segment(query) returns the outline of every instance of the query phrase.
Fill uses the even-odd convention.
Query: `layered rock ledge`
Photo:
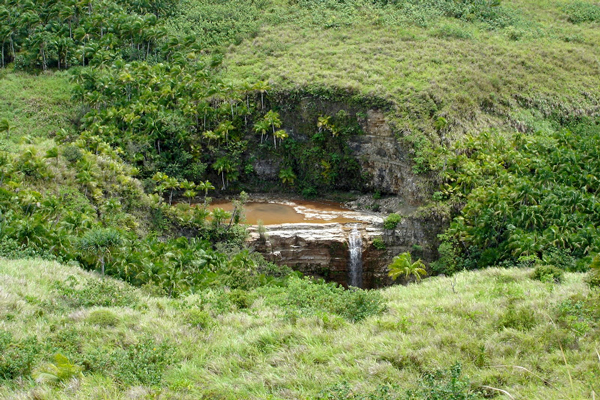
[[[362,258],[363,270],[363,288],[375,288],[389,285],[393,283],[387,275],[387,267],[394,256],[402,252],[411,251],[416,256],[428,261],[434,258],[437,244],[420,219],[407,217],[393,230],[384,230],[381,223],[309,223],[270,225],[265,227],[266,233],[261,237],[256,227],[251,227],[249,241],[252,247],[270,261],[282,265],[286,265],[305,274],[331,281],[347,286],[349,277],[350,254],[348,244],[349,236],[355,225],[361,234],[363,245]],[[373,244],[373,240],[379,236],[385,245],[385,249],[378,249]]]

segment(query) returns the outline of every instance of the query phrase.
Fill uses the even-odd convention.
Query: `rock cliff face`
[[[383,193],[397,195],[408,205],[420,205],[426,192],[427,179],[412,172],[412,166],[408,147],[399,140],[387,121],[384,112],[380,109],[366,106],[362,107],[356,104],[349,104],[339,101],[324,100],[307,95],[300,98],[284,97],[272,100],[280,113],[284,128],[290,137],[300,142],[309,140],[309,133],[317,130],[317,121],[320,116],[332,116],[342,111],[355,120],[362,129],[363,133],[352,136],[348,143],[353,155],[360,165],[362,172],[367,176],[365,188]],[[264,181],[277,181],[281,161],[268,157],[257,157],[254,163],[254,169],[259,178]]]
[[[267,237],[262,239],[255,229],[251,229],[250,244],[269,260],[278,264],[289,266],[308,275],[322,278],[347,286],[349,278],[350,253],[348,246],[348,238],[354,226],[360,231],[363,243],[363,288],[375,288],[389,285],[393,283],[387,275],[387,266],[393,257],[402,252],[409,251],[427,261],[431,261],[435,255],[437,244],[435,237],[420,220],[405,217],[394,231],[383,230],[380,223],[375,225],[350,223],[344,224],[335,223],[327,224],[287,224],[267,226]],[[386,249],[380,250],[372,246],[375,237],[381,237],[386,245]]]
[[[366,121],[363,121],[363,130],[366,134],[353,137],[349,145],[358,159],[362,169],[371,175],[369,186],[374,190],[379,190],[386,193],[392,193],[401,197],[409,204],[417,204],[422,201],[422,197],[424,180],[412,172],[411,165],[407,151],[401,145],[387,122],[383,113],[378,110],[368,110]]]

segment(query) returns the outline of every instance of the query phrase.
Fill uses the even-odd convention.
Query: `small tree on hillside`
[[[105,266],[106,260],[114,250],[114,249],[122,244],[123,240],[119,232],[113,229],[95,229],[88,232],[82,237],[80,239],[77,247],[83,254],[93,258],[96,260],[96,265],[100,265],[102,274],[105,275]]]
[[[388,275],[395,280],[400,276],[404,275],[407,280],[411,275],[419,282],[423,276],[427,275],[427,272],[425,268],[425,265],[420,259],[413,263],[411,255],[408,251],[400,254],[393,259],[392,263],[388,266],[389,270]]]

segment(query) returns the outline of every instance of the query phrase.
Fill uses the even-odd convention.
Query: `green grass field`
[[[130,398],[209,399],[314,399],[320,392],[337,393],[333,385],[346,381],[355,393],[373,393],[379,385],[399,385],[391,392],[403,397],[405,389],[416,388],[423,373],[460,363],[473,391],[504,400],[512,397],[494,389],[506,390],[515,399],[590,399],[599,391],[598,295],[589,295],[581,274],[567,274],[563,285],[531,280],[529,269],[492,269],[458,274],[450,278],[431,278],[418,285],[397,286],[382,290],[388,311],[355,324],[329,313],[292,316],[271,302],[268,289],[252,291],[249,303],[226,302],[227,290],[206,291],[178,299],[155,297],[114,280],[48,261],[1,259],[0,264],[0,332],[12,334],[12,342],[0,358],[0,367],[4,375],[27,350],[27,338],[36,337],[40,355],[33,357],[21,376],[0,386],[0,399],[109,399]],[[75,371],[56,382],[35,383],[34,377],[49,369],[55,353],[65,354]]]
[[[442,116],[449,123],[440,136],[457,138],[466,132],[473,133],[492,128],[536,130],[540,120],[557,115],[563,118],[598,113],[598,87],[600,30],[597,22],[571,23],[566,8],[572,2],[556,1],[506,0],[501,4],[512,19],[509,26],[492,29],[486,24],[445,17],[418,9],[413,17],[392,8],[377,8],[369,3],[351,2],[358,5],[345,7],[333,2],[324,2],[330,6],[306,10],[299,7],[284,13],[273,7],[269,22],[263,25],[256,37],[230,47],[226,57],[227,74],[234,79],[259,78],[268,80],[276,91],[303,88],[332,87],[391,100],[395,107],[389,116],[402,134],[425,133],[437,139],[435,121]]]

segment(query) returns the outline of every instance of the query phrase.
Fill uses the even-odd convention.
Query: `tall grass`
[[[484,271],[460,273],[451,278],[431,278],[418,285],[398,286],[381,291],[389,309],[383,314],[354,323],[327,313],[291,318],[264,293],[255,292],[248,309],[226,304],[223,290],[206,291],[178,300],[149,296],[139,289],[128,289],[125,284],[55,263],[35,260],[9,261],[0,259],[0,330],[10,332],[16,343],[35,336],[42,347],[31,368],[52,362],[55,351],[65,355],[70,362],[83,368],[83,377],[76,377],[61,384],[35,383],[29,374],[2,384],[0,398],[41,398],[66,399],[162,397],[176,399],[307,399],[337,387],[344,381],[356,395],[375,393],[384,385],[396,385],[395,396],[412,389],[424,394],[422,374],[448,369],[458,361],[471,392],[503,398],[502,390],[517,398],[538,399],[560,398],[589,399],[593,390],[599,392],[600,363],[595,350],[599,331],[597,298],[588,297],[582,274],[567,273],[563,284],[544,283],[530,278],[529,269],[489,269]],[[56,289],[66,286],[71,275],[85,288],[100,280],[119,291],[127,289],[129,301],[119,306],[83,306],[66,301]],[[129,371],[125,376],[109,366],[126,356]],[[110,323],[99,322],[97,309],[110,314]],[[191,310],[206,310],[199,323]],[[151,370],[146,378],[141,374],[145,362]]]

